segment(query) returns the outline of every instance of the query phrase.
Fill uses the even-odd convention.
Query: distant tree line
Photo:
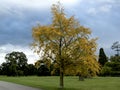
[[[37,60],[39,61],[35,62],[35,66],[34,64],[28,64],[27,62],[28,60],[26,56],[23,52],[17,52],[13,51],[13,52],[6,54],[5,58],[6,62],[3,62],[0,67],[0,75],[15,76],[26,76],[35,75],[42,76],[59,75],[59,69],[57,68],[55,68],[54,63],[55,62],[51,63],[51,60],[44,59],[42,60]]]
[[[6,62],[3,62],[0,67],[0,75],[15,76],[28,76],[32,75],[45,76],[55,75],[59,75],[59,69],[57,69],[57,68],[53,70],[54,66],[53,63],[54,65],[54,61],[52,64],[50,60],[42,59],[44,60],[37,60],[39,61],[35,62],[35,66],[34,64],[28,64],[27,62],[28,60],[26,56],[23,52],[17,52],[13,51],[13,52],[6,54],[5,58]]]
[[[15,76],[28,76],[32,75],[45,76],[52,76],[50,75],[58,76],[60,75],[60,71],[56,64],[56,62],[51,62],[51,60],[49,59],[44,58],[35,62],[35,64],[28,64],[27,62],[28,60],[26,56],[23,52],[17,52],[13,51],[13,52],[6,54],[5,58],[6,62],[3,62],[0,67],[0,75]],[[105,53],[103,48],[100,48],[99,53],[99,57],[98,62],[100,65],[100,73],[97,75],[102,76],[120,76],[120,56],[115,54],[115,55],[110,57],[110,58],[107,57]],[[92,73],[86,73],[86,69],[83,74],[85,74],[82,76],[87,77],[92,76]],[[66,75],[78,75],[73,73],[71,74],[70,72],[69,74],[67,73]],[[71,71],[72,73],[72,68]]]

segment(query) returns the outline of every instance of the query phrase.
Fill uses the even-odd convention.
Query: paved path
[[[1,81],[0,82],[0,90],[39,90],[41,89],[37,89],[35,88],[29,87],[22,85],[12,83]]]

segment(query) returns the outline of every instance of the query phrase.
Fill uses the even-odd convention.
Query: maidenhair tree
[[[80,25],[78,21],[74,18],[74,16],[69,17],[68,18],[64,12],[64,9],[60,3],[59,3],[56,5],[54,4],[51,9],[53,17],[52,18],[52,23],[49,25],[39,25],[35,27],[33,27],[32,32],[32,34],[34,41],[32,45],[34,50],[36,53],[40,54],[41,57],[44,57],[53,60],[57,67],[59,67],[60,73],[60,88],[63,88],[64,86],[64,74],[70,72],[68,73],[72,72],[72,69],[70,71],[70,68],[75,68],[73,71],[75,73],[80,73],[80,71],[82,71],[81,73],[87,72],[88,73],[86,70],[94,72],[95,75],[97,70],[98,72],[98,64],[95,65],[96,61],[95,50],[96,52],[96,46],[95,39],[92,39],[88,36],[90,36],[91,32],[89,28],[85,28],[84,26]],[[83,70],[84,68],[85,70],[85,71]]]

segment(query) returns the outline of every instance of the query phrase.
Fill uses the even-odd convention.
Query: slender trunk
[[[84,81],[84,77],[83,77],[79,75],[79,81]]]
[[[64,75],[63,71],[60,71],[60,88],[64,88]]]
[[[63,89],[64,87],[64,61],[63,60],[65,59],[62,59],[62,36],[60,39],[59,49],[59,53],[60,65],[60,88]]]

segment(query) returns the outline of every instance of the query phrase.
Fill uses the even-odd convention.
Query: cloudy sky
[[[38,24],[38,23],[46,25],[51,23],[51,13],[50,9],[52,4],[56,3],[59,0],[0,0],[0,65],[4,60],[6,53],[9,53],[13,51],[20,51],[24,52],[29,60],[28,63],[34,63],[39,57],[35,54],[32,53],[34,52],[30,49],[30,45],[32,42],[32,35],[31,30],[32,32],[32,27]],[[103,47],[105,52],[107,56],[112,55],[115,53],[112,49],[111,51],[111,45],[116,41],[120,41],[120,0],[60,0],[63,5],[65,9],[65,13],[69,16],[75,15],[73,16],[80,21],[81,25],[85,25],[83,26],[88,27],[92,30],[92,34],[91,37],[97,37],[99,38],[97,42],[98,44],[98,51],[100,47]]]

